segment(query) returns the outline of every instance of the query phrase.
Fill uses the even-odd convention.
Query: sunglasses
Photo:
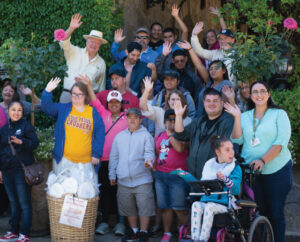
[[[138,39],[149,39],[149,37],[147,36],[136,35],[135,38]]]

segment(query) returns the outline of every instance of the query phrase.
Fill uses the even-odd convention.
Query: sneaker
[[[131,228],[129,231],[125,236],[125,237],[122,238],[122,242],[136,242],[138,237],[137,234],[135,234],[132,230]]]
[[[28,236],[21,234],[20,234],[18,239],[17,242],[29,242],[30,240]]]
[[[97,233],[101,235],[103,235],[109,232],[109,225],[107,223],[103,222],[101,223],[99,223],[101,224],[97,227],[96,232]]]
[[[164,235],[161,241],[162,242],[170,242],[171,240],[171,236],[165,233],[164,234]]]
[[[126,228],[124,224],[123,223],[119,223],[114,227],[114,231],[115,235],[122,236],[126,235],[125,234]]]
[[[149,234],[146,232],[142,231],[138,233],[138,242],[148,242],[149,238]]]
[[[0,241],[2,242],[7,241],[12,242],[17,241],[19,237],[18,235],[11,232],[7,232],[4,236],[0,238]]]

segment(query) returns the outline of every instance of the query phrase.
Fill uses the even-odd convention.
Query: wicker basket
[[[95,227],[97,212],[99,198],[98,196],[92,199],[87,199],[88,201],[84,218],[81,229],[59,223],[62,208],[64,201],[64,197],[60,198],[55,198],[51,196],[47,195],[48,204],[50,221],[51,237],[51,241],[82,241],[86,242],[90,241],[94,241]]]

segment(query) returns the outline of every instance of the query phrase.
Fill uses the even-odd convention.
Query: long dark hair
[[[208,29],[208,30],[204,32],[203,36],[203,40],[202,45],[204,49],[208,49],[209,48],[206,38],[207,40],[207,34],[211,32],[214,33],[216,39],[216,43],[218,41],[217,36],[217,34],[215,30],[213,29]]]
[[[269,85],[265,82],[261,80],[259,80],[254,82],[253,82],[250,87],[250,95],[252,94],[252,90],[254,86],[254,85],[258,84],[262,84],[267,89],[268,93],[270,93],[270,89]],[[267,108],[282,109],[280,106],[276,105],[271,97],[272,96],[270,96],[267,102]],[[248,106],[248,110],[254,109],[255,108],[255,104],[252,100],[250,96],[250,99],[248,103],[249,104]]]

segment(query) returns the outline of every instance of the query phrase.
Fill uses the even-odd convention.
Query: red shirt
[[[125,112],[130,108],[139,108],[139,99],[134,95],[130,92],[126,91],[122,96],[122,103],[123,111]],[[97,99],[100,101],[103,106],[107,109],[107,99],[108,93],[112,90],[104,90],[96,94]]]

